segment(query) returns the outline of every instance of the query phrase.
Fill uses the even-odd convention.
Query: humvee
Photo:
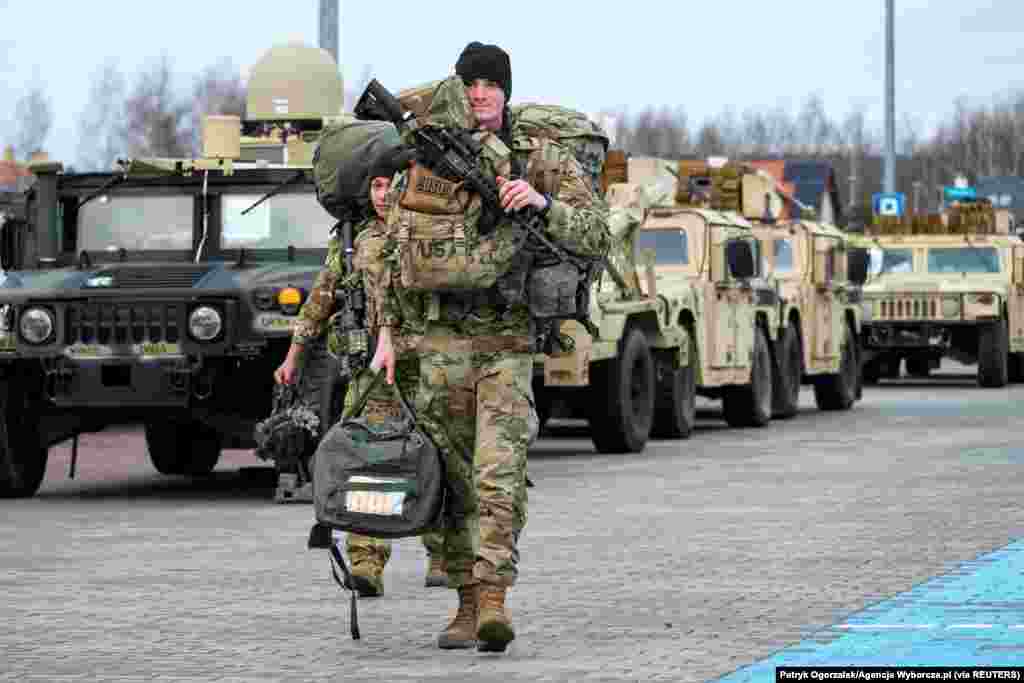
[[[203,159],[126,159],[111,173],[65,173],[59,162],[32,166],[36,180],[27,197],[25,222],[6,221],[1,242],[6,271],[0,296],[0,497],[32,496],[42,482],[50,445],[112,423],[143,423],[150,458],[158,472],[199,476],[214,469],[223,448],[253,448],[253,425],[270,413],[274,371],[289,344],[291,325],[326,256],[327,241],[335,220],[317,204],[309,166],[319,130],[342,109],[342,82],[336,64],[325,50],[291,44],[271,49],[252,69],[247,104],[248,118],[215,117],[205,123]]]
[[[964,364],[977,364],[977,379],[981,387],[1003,387],[1009,382],[1024,382],[1024,245],[1009,233],[1009,217],[982,200],[972,205],[958,205],[940,214],[900,219],[882,218],[868,231],[873,243],[870,278],[864,289],[864,316],[863,345],[865,353],[864,378],[867,383],[900,376],[900,366],[904,361],[909,377],[927,378],[945,356]]]
[[[822,410],[843,410],[851,408],[860,393],[861,285],[866,274],[862,249],[858,249],[848,235],[835,226],[804,219],[753,222],[753,231],[760,241],[766,270],[776,284],[780,295],[780,329],[776,346],[777,359],[773,397],[773,417],[784,420],[797,414],[801,384],[812,384],[817,405]]]
[[[591,315],[599,330],[597,336],[575,327],[573,353],[543,357],[543,377],[534,387],[542,417],[555,405],[569,406],[568,415],[588,419],[593,440],[599,452],[639,452],[650,436],[672,438],[688,437],[695,419],[697,394],[723,401],[724,418],[731,426],[763,426],[771,419],[773,346],[776,336],[779,297],[761,276],[757,242],[748,221],[740,214],[692,206],[662,198],[636,202],[643,189],[625,182],[609,187],[609,200],[614,212],[640,209],[634,229],[615,235],[618,257],[613,259],[607,272],[619,275],[601,279],[592,298]]]

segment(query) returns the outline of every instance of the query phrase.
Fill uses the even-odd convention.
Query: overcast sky
[[[512,100],[557,102],[590,112],[626,107],[633,113],[649,105],[684,106],[693,125],[730,107],[738,113],[751,108],[799,107],[810,93],[819,93],[833,119],[862,107],[877,125],[883,120],[884,0],[740,0],[712,2],[634,0],[616,3],[522,0],[499,2],[448,0],[438,3],[341,0],[341,63],[346,82],[356,82],[367,67],[392,91],[449,74],[462,47],[471,40],[499,43],[511,53],[513,72]],[[182,88],[190,87],[193,74],[227,56],[244,72],[271,46],[294,38],[317,45],[318,0],[277,2],[217,0],[51,2],[0,0],[0,139],[7,139],[15,100],[33,82],[43,83],[55,109],[55,124],[46,145],[53,157],[74,160],[76,123],[93,77],[102,61],[115,56],[129,81],[148,60],[165,53],[171,57]],[[950,112],[954,98],[964,96],[981,103],[1024,86],[1024,3],[1019,0],[896,0],[897,109],[927,124]]]

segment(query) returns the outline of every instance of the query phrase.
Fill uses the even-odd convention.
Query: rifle
[[[330,324],[336,328],[338,334],[344,341],[344,355],[339,357],[339,373],[342,378],[350,379],[368,366],[371,343],[366,317],[367,299],[361,277],[354,277],[354,249],[353,226],[358,217],[356,210],[350,210],[340,223],[345,269],[345,276],[336,288],[335,295],[338,310],[330,317]]]
[[[582,294],[577,292],[577,309],[574,318],[580,322],[593,334],[597,335],[597,329],[589,319],[589,287],[598,269],[589,261],[555,244],[544,233],[546,221],[537,210],[531,206],[506,215],[501,205],[499,190],[496,180],[478,163],[483,146],[467,130],[420,124],[413,113],[404,114],[401,102],[374,78],[367,86],[353,110],[358,119],[391,122],[416,151],[418,161],[434,173],[448,180],[461,183],[481,197],[484,211],[478,230],[481,235],[487,235],[495,228],[501,216],[514,222],[525,230],[527,237],[526,248],[535,252],[546,251],[559,262],[569,262],[585,275],[581,279]]]

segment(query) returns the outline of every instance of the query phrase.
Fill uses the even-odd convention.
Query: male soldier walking
[[[375,213],[354,227],[354,271],[362,274],[369,303],[367,325],[372,332],[377,326],[379,305],[375,306],[383,297],[378,293],[385,285],[385,270],[380,261],[382,249],[386,243],[386,217],[391,179],[397,169],[392,168],[393,157],[382,153],[371,171],[370,200]],[[327,321],[334,308],[334,291],[345,276],[345,265],[340,238],[332,236],[325,265],[317,277],[310,296],[300,311],[287,356],[275,373],[277,383],[290,384],[295,380],[307,343],[324,333]],[[347,535],[346,546],[357,591],[363,597],[376,597],[383,593],[383,572],[391,554],[391,541],[351,533]],[[411,311],[406,311],[401,329],[394,339],[398,355],[397,374],[400,388],[411,401],[414,397],[419,383],[419,364],[413,350],[422,332],[422,324]],[[372,422],[400,416],[400,407],[391,387],[379,385],[365,402],[364,415]],[[447,585],[442,552],[443,540],[439,532],[422,536],[429,560],[425,586],[438,587]],[[344,413],[348,413],[357,397],[367,390],[373,378],[369,370],[351,379],[345,399]],[[328,340],[329,349],[335,340]]]
[[[516,634],[505,608],[506,590],[517,581],[519,557],[517,542],[527,518],[526,459],[535,417],[531,389],[533,350],[528,306],[522,303],[506,304],[496,288],[464,294],[421,294],[421,310],[430,312],[419,349],[421,375],[416,409],[422,425],[445,453],[449,483],[459,501],[444,533],[449,586],[458,589],[459,605],[456,616],[439,637],[438,646],[445,649],[477,647],[482,651],[504,651]],[[571,153],[554,143],[534,139],[512,138],[507,103],[511,90],[510,59],[500,47],[472,42],[461,53],[456,68],[478,128],[498,134],[518,159],[525,161],[526,179],[498,178],[502,208],[508,213],[531,205],[545,215],[547,237],[582,255],[599,257],[607,253],[610,243],[604,206],[593,193],[586,175]],[[402,319],[394,282],[384,302],[374,365],[387,368],[387,381],[393,383],[396,351],[394,336]],[[546,196],[534,187],[557,170],[557,181]]]

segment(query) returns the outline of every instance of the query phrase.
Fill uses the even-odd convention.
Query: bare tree
[[[36,152],[41,151],[52,126],[53,120],[53,114],[50,100],[44,90],[42,85],[37,83],[15,103],[13,145],[18,156],[26,159]]]
[[[191,103],[181,99],[174,89],[170,58],[166,55],[152,63],[148,69],[142,72],[124,104],[124,122],[123,137],[124,147],[131,156],[163,156],[176,157],[187,156],[191,149],[191,134],[188,123],[192,108]]]
[[[81,170],[88,171],[109,169],[117,156],[121,152],[122,136],[120,128],[120,115],[124,107],[125,82],[115,59],[110,59],[101,66],[94,77],[85,109],[79,120],[78,129],[78,164]]]
[[[193,88],[190,117],[190,134],[193,152],[197,154],[200,150],[202,135],[202,123],[204,115],[236,115],[244,118],[246,103],[246,90],[239,72],[229,58],[225,58],[207,68],[196,78]]]

